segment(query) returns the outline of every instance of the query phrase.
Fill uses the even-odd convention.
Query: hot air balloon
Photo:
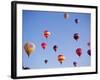
[[[61,64],[64,62],[65,58],[66,57],[62,54],[59,54],[61,55],[58,55],[58,60],[60,63]]]
[[[76,25],[77,24],[81,21],[80,20],[76,18],[75,21]]]
[[[47,48],[47,43],[43,42],[42,44],[41,42],[41,46],[43,49]]]
[[[48,62],[48,60],[46,59],[44,61],[46,65]]]
[[[89,42],[87,44],[90,48],[90,42]]]
[[[45,30],[44,33],[44,37],[47,39],[51,34],[52,33],[47,30]]]
[[[76,54],[80,57],[82,54],[82,49],[81,48],[77,48],[76,50]]]
[[[68,13],[64,13],[64,18],[67,19],[69,18],[69,14]]]
[[[33,52],[34,52],[36,48],[35,44],[31,43],[32,42],[27,42],[24,46],[24,48],[28,56],[29,57],[32,53]]]
[[[25,70],[31,69],[28,67],[23,67],[24,71]]]
[[[75,61],[74,60],[73,64],[76,68],[77,65],[77,62]]]
[[[91,51],[90,48],[87,52],[90,57],[91,55]]]
[[[79,33],[75,33],[73,37],[76,41],[78,41],[80,37]]]
[[[53,48],[55,52],[57,51],[58,47],[57,45],[54,45]]]

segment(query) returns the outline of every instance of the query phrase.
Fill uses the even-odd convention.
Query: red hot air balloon
[[[52,33],[47,30],[45,30],[44,33],[44,37],[47,39],[51,34]]]
[[[77,62],[74,61],[73,64],[76,68],[77,65]]]
[[[46,65],[48,62],[48,60],[46,59],[44,61]]]
[[[76,18],[75,21],[76,25],[77,24],[81,21],[80,20]]]
[[[64,62],[65,58],[66,57],[62,54],[59,54],[61,55],[58,55],[58,60],[60,63],[61,64]]]
[[[76,50],[76,54],[80,57],[82,54],[82,49],[81,48],[77,48]]]
[[[55,52],[58,50],[58,46],[56,45],[54,45],[53,48]]]
[[[43,42],[42,44],[41,42],[41,45],[43,49],[47,48],[47,43]]]
[[[87,52],[90,57],[91,55],[91,51],[90,48]]]
[[[79,33],[75,33],[73,37],[77,42],[80,37]]]

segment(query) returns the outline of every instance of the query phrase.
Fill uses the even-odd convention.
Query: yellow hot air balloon
[[[24,45],[24,48],[28,56],[29,57],[32,53],[33,52],[35,51],[36,47],[34,43],[28,42]]]

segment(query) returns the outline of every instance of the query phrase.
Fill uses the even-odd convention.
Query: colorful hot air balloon
[[[87,52],[88,55],[91,56],[91,51],[90,48]]]
[[[81,21],[80,20],[76,18],[75,21],[76,25],[77,24]]]
[[[77,65],[77,62],[75,61],[74,60],[73,64],[76,68]]]
[[[41,42],[41,46],[43,49],[47,48],[47,43],[43,42],[42,44]]]
[[[77,48],[76,50],[76,54],[80,57],[82,54],[82,49],[81,48]]]
[[[47,39],[51,34],[52,33],[47,30],[45,30],[44,33],[44,37]]]
[[[44,61],[46,65],[48,62],[48,60],[46,59]]]
[[[55,52],[58,50],[58,46],[56,45],[54,45],[53,48]]]
[[[66,57],[62,54],[59,54],[61,55],[58,55],[58,60],[60,63],[61,64],[64,62],[65,58]]]
[[[73,37],[76,41],[78,41],[80,37],[79,33],[75,33]]]
[[[64,18],[67,19],[69,18],[69,14],[68,13],[64,13]]]
[[[31,52],[34,52],[36,48],[35,44],[31,43],[32,42],[27,42],[24,46],[24,48],[28,56],[29,56],[33,53]]]

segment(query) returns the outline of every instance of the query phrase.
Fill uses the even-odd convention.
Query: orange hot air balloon
[[[44,33],[44,37],[47,39],[51,34],[52,33],[47,30],[45,30]]]
[[[68,13],[64,13],[64,18],[67,19],[69,18],[69,14]]]
[[[43,42],[42,44],[41,42],[41,46],[43,49],[47,48],[47,43]]]
[[[32,42],[27,42],[24,46],[24,48],[28,56],[29,56],[33,53],[31,52],[34,52],[36,48],[35,44],[31,43]]]
[[[64,62],[65,58],[66,57],[62,54],[59,54],[61,55],[58,55],[58,60],[60,63],[61,64]]]
[[[75,33],[73,37],[76,41],[78,41],[80,37],[79,33]]]
[[[80,57],[82,54],[82,49],[81,48],[77,48],[76,50],[76,54]]]

